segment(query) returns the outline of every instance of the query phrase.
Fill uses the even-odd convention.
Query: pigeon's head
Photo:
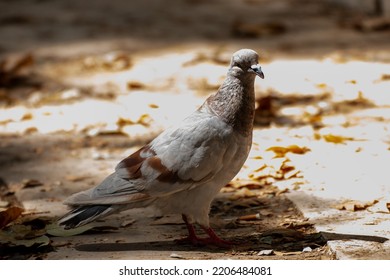
[[[264,79],[264,75],[262,71],[261,67],[258,63],[258,58],[259,58],[258,54],[254,51],[250,49],[241,49],[233,54],[230,67],[233,69],[235,68],[239,68],[241,73],[248,73],[255,74],[261,78]]]

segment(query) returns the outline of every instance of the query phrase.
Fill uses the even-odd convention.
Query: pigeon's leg
[[[188,219],[183,213],[182,218],[185,223],[188,231],[189,236],[183,239],[177,240],[180,243],[190,243],[194,245],[199,246],[206,245],[203,240],[196,235],[194,225],[188,222]]]
[[[189,234],[188,239],[190,241],[193,243],[195,243],[192,241],[198,242],[199,240],[199,239],[196,235],[194,226],[188,222],[188,220],[187,218],[183,213],[182,218],[185,223]]]
[[[202,225],[202,229],[209,235],[209,238],[202,240],[208,242],[208,244],[212,244],[217,246],[219,247],[228,248],[236,244],[233,242],[224,240],[217,236],[217,235],[211,227],[203,227]]]
[[[196,235],[194,225],[188,222],[188,218],[183,214],[182,216],[183,220],[185,223],[189,234],[186,238],[178,240],[181,243],[188,243],[188,242],[196,246],[215,245],[219,247],[228,248],[235,244],[232,242],[226,241],[219,238],[211,227],[203,227],[202,225],[202,229],[209,235],[209,238],[200,238]]]

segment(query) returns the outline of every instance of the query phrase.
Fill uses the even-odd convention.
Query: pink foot
[[[229,248],[233,246],[234,245],[238,245],[235,243],[230,241],[224,240],[217,236],[213,229],[210,227],[208,228],[202,227],[205,232],[209,235],[209,238],[205,239],[209,242],[209,244],[215,245],[219,247],[225,248]]]
[[[210,228],[202,227],[202,229],[210,236],[207,238],[200,238],[196,236],[195,230],[193,225],[189,223],[187,217],[184,215],[182,215],[184,221],[187,227],[189,235],[187,237],[183,239],[177,240],[177,242],[182,243],[190,243],[195,246],[199,246],[214,245],[218,247],[225,248],[229,248],[236,244],[234,242],[226,241],[218,237],[212,228],[208,227]]]

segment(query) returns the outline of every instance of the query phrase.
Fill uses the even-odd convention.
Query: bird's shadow
[[[382,243],[388,241],[388,238],[365,235],[357,235],[323,232],[306,234],[293,230],[280,230],[276,229],[260,234],[252,234],[240,237],[240,239],[232,240],[238,244],[231,247],[236,251],[258,250],[271,249],[285,251],[299,251],[306,247],[316,248],[326,245],[328,241],[335,240],[358,240]],[[132,251],[187,251],[214,252],[219,251],[223,252],[230,249],[206,246],[201,247],[188,244],[179,244],[177,241],[171,240],[166,241],[139,242],[129,243],[114,243],[84,244],[76,245],[75,249],[79,251],[95,252]]]
[[[190,251],[215,252],[215,248],[207,247],[197,247],[190,245],[179,245],[177,241],[168,240],[166,241],[161,241],[125,243],[101,243],[97,244],[93,243],[76,245],[75,249],[79,251],[94,252],[109,252],[132,251],[186,251]]]

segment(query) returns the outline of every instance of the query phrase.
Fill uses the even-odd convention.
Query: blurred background
[[[260,60],[266,79],[256,81],[257,106],[252,154],[237,179],[254,180],[261,185],[272,185],[285,192],[302,191],[309,196],[332,200],[333,204],[319,203],[332,209],[333,221],[344,211],[357,212],[375,206],[382,212],[390,209],[388,160],[390,145],[390,0],[155,0],[139,1],[117,0],[0,0],[0,200],[3,209],[17,203],[26,209],[58,215],[65,211],[60,202],[69,194],[91,187],[112,171],[116,163],[139,146],[149,141],[165,128],[180,120],[198,107],[208,95],[216,91],[225,76],[232,53],[241,48],[252,48],[260,54]],[[374,224],[383,226],[374,232],[386,234],[384,228],[390,228],[387,219],[376,219]],[[366,224],[367,212],[358,212],[350,221],[363,219]],[[357,231],[365,233],[371,230],[365,226]]]
[[[364,89],[372,81],[379,91],[388,90],[388,73],[381,70],[389,60],[390,9],[388,0],[320,0],[316,1],[304,0],[231,0],[227,1],[179,0],[162,1],[156,0],[138,2],[121,0],[105,1],[75,1],[17,0],[13,1],[0,1],[0,105],[2,109],[0,116],[0,132],[4,134],[43,133],[64,131],[97,133],[107,130],[120,130],[130,124],[127,119],[136,122],[146,112],[140,112],[140,105],[127,108],[131,97],[139,97],[144,104],[148,98],[156,99],[161,98],[171,104],[170,95],[174,94],[174,101],[181,104],[176,110],[186,113],[197,101],[179,102],[183,96],[203,97],[216,90],[223,78],[232,53],[241,48],[252,48],[259,52],[268,78],[256,87],[259,97],[265,97],[271,94],[308,94],[320,98],[329,93],[339,101],[344,98],[351,99],[368,95],[375,99],[387,98],[376,90],[368,94]],[[125,115],[112,103],[125,105]],[[168,110],[164,114],[174,113],[174,118],[181,118],[181,113]],[[118,127],[114,127],[119,116],[124,118]],[[153,97],[146,93],[157,93]],[[271,120],[258,120],[267,123]],[[157,120],[141,120],[153,122]]]

